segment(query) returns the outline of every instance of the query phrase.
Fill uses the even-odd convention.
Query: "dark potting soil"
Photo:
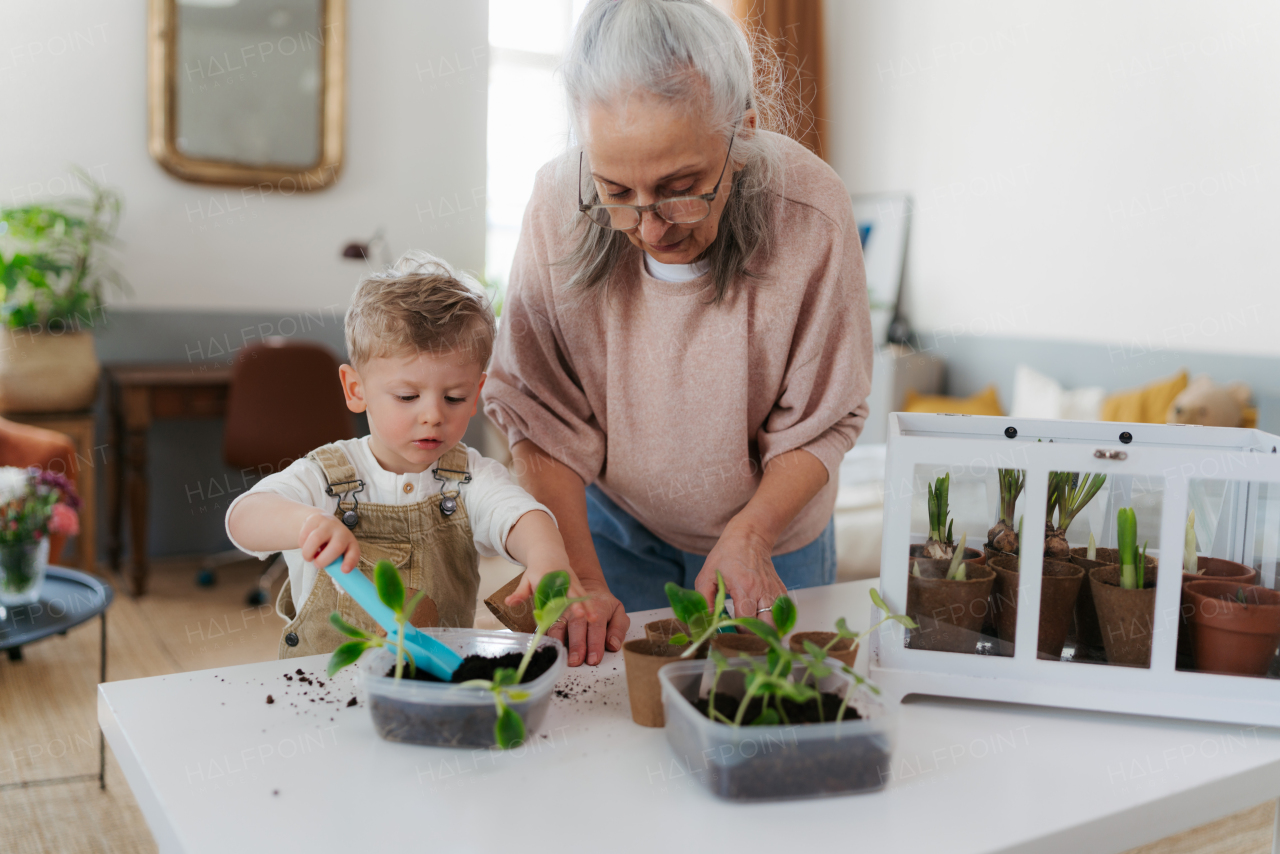
[[[757,729],[743,726],[741,739],[733,745],[733,755],[725,757],[723,747],[718,750],[707,773],[708,784],[716,795],[733,800],[779,800],[860,793],[882,789],[891,774],[888,736],[880,732],[841,736],[838,732],[828,738],[805,739],[798,737],[795,728],[784,723],[779,727]],[[784,699],[783,708],[793,724],[820,723],[817,700],[800,705]],[[822,694],[822,712],[828,722],[833,722],[841,701],[836,695]],[[718,694],[716,698],[716,710],[732,718],[737,713],[738,699]],[[762,705],[760,699],[752,699],[743,720],[756,717]],[[860,718],[855,709],[846,709],[843,723],[850,723]],[[696,703],[701,714],[707,715],[708,701],[704,697]]]
[[[480,655],[470,655],[465,657],[454,673],[450,683],[457,684],[476,679],[491,680],[498,668],[517,669],[524,654],[520,652],[513,652],[495,657],[488,657]],[[534,653],[521,683],[531,682],[549,670],[555,663],[558,654],[554,646],[543,646]],[[402,678],[409,678],[419,681],[440,683],[444,681],[420,667],[412,677],[406,666]],[[393,664],[384,676],[394,677],[395,669]]]
[[[369,699],[371,716],[381,737],[391,741],[433,746],[485,748],[493,746],[496,709],[491,701],[474,704],[431,704],[407,701],[371,693]],[[517,668],[524,653],[515,652],[496,657],[466,656],[450,681],[455,684],[472,679],[491,679],[497,668]],[[555,664],[558,654],[555,646],[544,646],[535,652],[521,682],[528,683],[545,673]],[[533,733],[540,724],[548,704],[545,700],[537,707],[526,701],[509,704],[523,718],[527,733]],[[442,683],[419,668],[415,680]],[[386,675],[394,676],[394,666]]]
[[[823,706],[819,713],[818,700],[811,700],[802,704],[784,698],[782,704],[786,719],[792,724],[835,722],[842,701],[839,696],[825,692],[819,696]],[[716,711],[730,720],[734,719],[739,709],[740,703],[738,698],[719,693],[716,696]],[[749,702],[743,718],[744,725],[754,721],[764,708],[764,697],[755,697]],[[709,717],[708,698],[703,697],[697,701],[696,708],[705,717]],[[845,710],[843,720],[848,721],[856,720],[860,717],[856,710],[851,707]]]

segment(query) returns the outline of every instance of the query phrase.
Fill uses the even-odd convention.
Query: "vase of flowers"
[[[9,606],[31,604],[38,600],[49,558],[51,535],[73,536],[79,533],[78,511],[80,502],[73,485],[63,474],[33,468],[0,467],[0,605]]]

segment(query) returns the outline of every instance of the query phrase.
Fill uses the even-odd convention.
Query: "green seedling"
[[[1086,552],[1086,558],[1091,561],[1095,561],[1096,559],[1097,547],[1095,538],[1093,533],[1090,531]]]
[[[1019,532],[1015,530],[1014,520],[1017,500],[1025,485],[1025,472],[1017,469],[998,469],[999,493],[1000,497],[999,516],[996,523],[990,530],[988,536],[988,545],[995,550],[1008,553],[1018,553]]]
[[[743,653],[738,657],[747,662],[744,675],[745,694],[740,700],[735,717],[731,720],[715,709],[715,697],[720,676],[732,666],[728,658],[713,648],[709,653],[714,669],[709,696],[709,718],[738,728],[743,725],[759,726],[789,723],[782,701],[787,700],[802,704],[818,697],[818,691],[807,683],[794,681],[789,678],[795,667],[801,665],[818,680],[834,672],[828,661],[831,648],[841,640],[850,639],[856,642],[891,619],[909,628],[918,628],[918,624],[908,617],[891,612],[876,590],[869,591],[872,600],[885,616],[865,633],[852,632],[843,616],[837,620],[835,636],[823,648],[806,641],[804,653],[791,651],[781,640],[795,627],[797,614],[794,602],[787,596],[780,596],[771,610],[774,626],[753,617],[712,620],[703,597],[686,595],[693,592],[668,585],[668,598],[687,606],[681,619],[704,626],[704,637],[709,639],[716,627],[738,626],[764,639],[770,647],[764,658],[753,658]],[[878,694],[880,690],[844,664],[839,668],[857,684]],[[764,697],[763,711],[750,721],[745,720],[747,706],[757,697]],[[846,693],[835,720],[842,721],[848,705],[850,691]],[[689,643],[689,638],[676,636],[671,643]],[[718,605],[722,604],[723,593],[717,596]],[[702,610],[696,606],[701,599]]]
[[[1245,590],[1243,587],[1238,587],[1235,596],[1236,601],[1247,608],[1247,604]]]
[[[1195,522],[1195,513],[1193,509],[1189,512],[1185,530],[1183,563],[1185,572],[1192,574],[1199,574],[1196,545],[1196,537],[1194,528]]]
[[[1117,512],[1117,530],[1119,558],[1121,569],[1121,587],[1125,589],[1142,589],[1145,585],[1145,566],[1146,544],[1139,550],[1136,544],[1136,533],[1137,527],[1136,514],[1133,508],[1120,508]]]
[[[484,688],[492,693],[497,713],[494,735],[496,742],[503,750],[518,746],[525,740],[526,731],[522,718],[509,704],[527,701],[529,693],[514,687],[520,684],[540,640],[550,628],[572,604],[586,599],[567,597],[570,584],[568,572],[562,570],[550,573],[543,577],[535,590],[533,615],[537,626],[518,668],[496,668],[493,680],[477,679],[460,683],[458,687]]]
[[[673,582],[668,582],[664,589],[675,616],[689,628],[689,634],[677,633],[669,639],[669,644],[682,646],[687,644],[691,647],[682,654],[682,658],[692,657],[701,646],[715,634],[740,624],[736,619],[729,616],[725,608],[726,590],[722,575],[717,571],[717,589],[714,609],[709,608],[705,597],[699,591],[681,588]],[[786,597],[781,597],[775,603],[775,607]]]
[[[962,581],[966,580],[966,565],[962,560],[967,539],[967,534],[962,534],[961,540],[952,557],[946,579],[949,580]]]
[[[382,560],[374,566],[374,583],[380,601],[393,611],[398,629],[393,643],[396,653],[395,679],[400,680],[406,662],[403,643],[404,629],[406,622],[426,594],[425,590],[420,592],[406,604],[404,586],[398,571],[390,561]],[[387,640],[360,629],[348,623],[335,611],[330,614],[330,622],[341,634],[354,639],[339,646],[331,655],[327,668],[328,675],[332,677],[340,670],[354,663],[368,648],[389,646]],[[417,671],[411,657],[408,662],[411,676]]]
[[[949,559],[955,549],[953,534],[953,521],[949,517],[949,497],[950,473],[936,479],[935,483],[928,485],[928,502],[929,530],[924,551],[926,557],[933,559]]]

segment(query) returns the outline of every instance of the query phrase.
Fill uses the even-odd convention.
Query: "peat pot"
[[[1145,572],[1146,587],[1140,589],[1127,590],[1120,586],[1121,568],[1118,564],[1093,568],[1089,572],[1089,581],[1108,663],[1149,668],[1150,661],[1156,592],[1156,572]]]
[[[950,561],[921,559],[911,564],[920,566],[921,576],[909,575],[906,614],[918,623],[921,628],[910,630],[909,648],[974,654],[990,607],[989,599],[996,575],[989,566],[966,564],[966,580],[946,580]]]
[[[1060,659],[1071,623],[1079,590],[1084,578],[1084,570],[1073,564],[1046,558],[1043,561],[1037,647],[1039,658]],[[1010,555],[999,555],[988,562],[996,575],[993,591],[993,605],[997,632],[1002,641],[1011,644],[1016,640],[1019,582],[1018,557]]]

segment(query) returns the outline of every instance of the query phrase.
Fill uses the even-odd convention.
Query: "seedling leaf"
[[[366,640],[354,640],[342,644],[332,653],[327,666],[327,673],[331,678],[339,671],[345,667],[356,662],[370,645]]]
[[[518,746],[525,740],[525,729],[523,721],[515,711],[503,704],[499,712],[495,726],[495,740],[501,748],[508,749]]]
[[[403,613],[405,591],[403,583],[396,568],[390,561],[381,560],[375,565],[374,574],[374,582],[380,600],[398,615]]]
[[[776,710],[772,708],[765,708],[750,724],[750,726],[769,726],[778,725],[779,719]]]
[[[677,619],[692,627],[696,617],[704,617],[709,612],[705,597],[698,591],[681,588],[673,582],[669,582],[663,587]]]
[[[562,599],[567,597],[570,584],[568,572],[561,570],[546,574],[540,581],[535,591],[535,610],[543,610],[550,601],[557,599]]]
[[[778,635],[785,635],[791,631],[795,624],[797,616],[796,606],[789,596],[783,595],[775,600],[772,606],[771,612]]]
[[[669,644],[682,646],[691,642],[691,639],[683,633],[677,633],[669,638]]]
[[[754,617],[741,617],[733,621],[738,625],[747,629],[758,636],[774,644],[780,644],[781,640],[780,635],[778,630],[764,622]]]
[[[341,633],[349,637],[364,640],[371,639],[372,635],[350,624],[343,620],[338,612],[331,612],[329,619],[332,625]]]
[[[877,589],[871,588],[869,592],[872,600],[875,605],[887,615],[891,614],[890,610],[881,597],[881,596]]]

